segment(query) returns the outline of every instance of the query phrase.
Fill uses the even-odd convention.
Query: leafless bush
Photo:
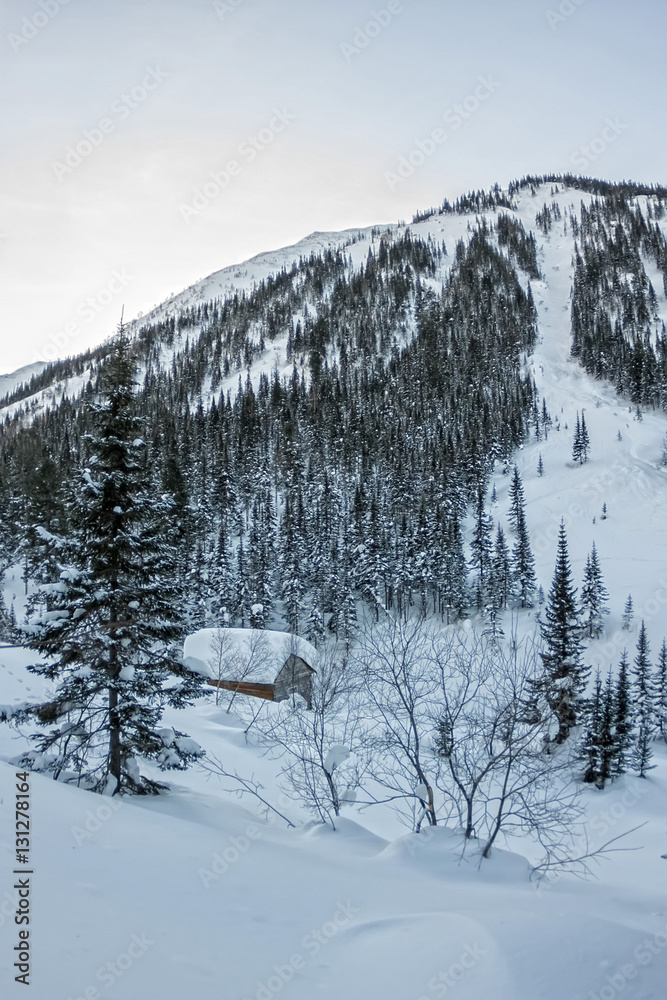
[[[313,683],[311,709],[298,694],[274,707],[262,718],[260,728],[261,738],[270,753],[280,756],[283,761],[282,774],[284,785],[322,820],[334,825],[343,804],[353,800],[364,771],[362,737],[362,721],[358,709],[358,683],[342,650],[334,643],[323,648],[318,658]]]

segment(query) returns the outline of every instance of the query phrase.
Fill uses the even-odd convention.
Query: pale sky
[[[470,190],[531,173],[572,171],[607,178],[666,183],[665,48],[667,14],[663,0],[451,0],[189,0],[3,0],[0,12],[0,72],[3,88],[0,159],[0,374],[40,359],[74,354],[113,333],[123,306],[129,319],[213,271],[266,250],[292,243],[313,231],[409,220],[414,212]]]

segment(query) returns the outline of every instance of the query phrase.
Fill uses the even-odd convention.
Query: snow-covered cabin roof
[[[211,679],[223,679],[244,680],[257,683],[273,684],[289,656],[294,653],[314,669],[318,656],[317,650],[305,640],[289,633],[268,630],[233,628],[204,628],[186,637],[183,650],[185,659],[201,661]],[[203,667],[200,671],[191,663],[191,669],[204,673]]]

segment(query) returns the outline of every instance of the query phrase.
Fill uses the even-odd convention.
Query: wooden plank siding
[[[275,701],[275,689],[273,684],[265,684],[226,680],[208,680],[209,685],[221,688],[226,690],[264,699],[271,701]]]

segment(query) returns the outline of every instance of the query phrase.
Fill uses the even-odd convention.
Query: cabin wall
[[[312,670],[304,660],[295,654],[291,654],[276,679],[274,686],[274,700],[279,701],[287,699],[293,693],[297,693],[302,696],[310,709],[312,702]]]

